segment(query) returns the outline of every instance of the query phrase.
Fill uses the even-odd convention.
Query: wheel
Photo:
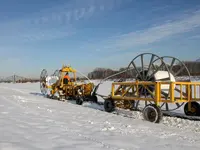
[[[191,76],[189,71],[187,67],[182,61],[177,58],[170,56],[163,56],[162,59],[168,67],[169,69],[170,74],[174,81],[179,82],[191,82]],[[168,105],[170,104],[163,102],[165,103],[161,103],[161,110],[164,111],[173,111],[178,109],[184,105],[184,102],[179,103],[175,103],[175,105]],[[181,95],[180,90],[180,86],[176,86],[175,84],[175,89],[173,89]],[[170,92],[166,92],[166,97],[169,97]],[[183,92],[182,94],[184,94]]]
[[[157,55],[150,53],[142,53],[134,58],[129,64],[127,68],[126,74],[126,78],[133,78],[138,81],[155,82],[158,80],[163,81],[171,80],[171,78],[169,70],[162,58]],[[139,85],[138,87],[138,92],[140,97],[151,98],[151,99],[155,97],[155,93],[154,95],[155,89],[155,85],[149,85],[143,86],[145,85]],[[138,109],[139,109],[139,105],[143,105],[144,107],[155,102],[150,101],[144,101],[146,102],[140,101],[136,101],[135,108]],[[162,91],[161,95],[162,97],[166,95]],[[136,89],[134,92],[135,94],[137,91]],[[164,77],[163,75],[164,73]]]
[[[55,76],[59,79],[61,75],[61,72],[59,70],[55,70],[52,76]]]
[[[109,99],[108,99],[104,101],[104,108],[106,112],[110,112],[114,111],[115,105],[114,106],[114,101]]]
[[[188,105],[190,104],[187,103],[185,104],[184,109],[184,113],[188,116],[200,116],[200,104],[196,102],[191,102],[191,111],[188,110]]]
[[[40,75],[40,89],[42,94],[45,95],[47,94],[46,81],[46,77],[47,79],[48,74],[46,69],[43,69]]]
[[[180,60],[174,57],[168,56],[164,56],[160,57],[154,54],[150,53],[144,53],[137,56],[132,60],[127,69],[127,74],[128,76],[134,78],[135,76],[135,80],[144,81],[154,81],[152,82],[159,81],[179,81],[190,82],[191,80],[190,72],[189,71],[185,64]],[[153,98],[155,95],[152,94],[155,90],[154,86],[149,85],[149,86],[144,87],[141,85],[139,85],[139,89],[138,90],[141,98],[142,97],[148,98]],[[160,107],[162,111],[173,111],[180,108],[182,106],[183,106],[184,102],[179,103],[175,103],[175,105],[168,104],[167,102],[162,102],[164,103],[161,103]],[[170,90],[168,86],[166,85],[162,85],[161,90],[161,96],[166,98],[166,100],[169,98]],[[156,103],[149,101],[142,102],[137,100],[136,104],[136,108],[138,108],[138,106],[142,104],[146,106],[149,104]],[[179,93],[180,93],[180,87],[175,85],[175,89],[174,90]],[[188,78],[187,80],[183,77],[181,76],[187,76]]]
[[[143,116],[145,120],[155,123],[159,123],[162,119],[163,115],[161,110],[160,107],[159,107],[154,104],[150,104],[146,106],[145,107],[143,110]]]
[[[77,99],[76,97],[76,104],[81,105],[83,104],[83,98],[82,97],[78,97]]]

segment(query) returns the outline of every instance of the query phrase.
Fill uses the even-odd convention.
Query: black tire
[[[104,103],[104,108],[106,112],[110,112],[114,111],[115,107],[114,102],[113,100],[105,100]]]
[[[145,107],[143,110],[143,115],[144,119],[150,122],[156,123],[160,123],[163,117],[163,114],[160,108],[161,107],[156,106],[158,105],[152,104],[150,104],[146,106]]]
[[[78,97],[76,100],[76,104],[81,105],[83,104],[83,98],[82,97]]]
[[[188,104],[189,106],[188,102],[187,102],[184,107],[184,113],[188,116],[200,116],[200,104],[196,102],[191,102],[191,107],[193,110],[194,111],[189,111],[188,108]]]

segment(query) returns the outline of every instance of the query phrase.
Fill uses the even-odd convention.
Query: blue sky
[[[132,59],[137,55],[144,52],[149,52],[161,55],[171,55],[183,60],[197,60],[200,56],[200,0],[177,0],[173,1],[163,0],[74,0],[28,0],[1,0],[0,9],[0,64],[1,76],[9,76],[14,73],[23,76],[27,76],[38,77],[42,69],[45,68],[51,73],[56,69],[61,67],[63,63],[70,64],[78,70],[84,73],[87,73],[97,67],[118,68],[127,66]]]

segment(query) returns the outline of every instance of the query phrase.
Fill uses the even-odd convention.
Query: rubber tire
[[[113,112],[115,109],[114,101],[112,100],[105,100],[104,103],[104,108],[106,112]]]
[[[200,116],[200,104],[196,102],[191,102],[191,107],[195,108],[196,110],[197,111],[193,113],[188,111],[188,102],[187,102],[184,107],[184,113],[188,116]]]
[[[82,105],[83,103],[83,98],[80,97],[76,99],[76,104],[78,105]]]
[[[144,119],[150,122],[155,123],[160,123],[161,122],[163,117],[163,112],[162,114],[161,108],[154,104],[150,104],[146,105],[142,112],[143,114]],[[148,116],[151,110],[152,111],[156,114],[155,115],[153,118],[149,118],[149,116]]]

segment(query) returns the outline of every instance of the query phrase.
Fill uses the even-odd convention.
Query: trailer
[[[119,82],[113,82],[112,85],[110,95],[107,96],[99,95],[104,98],[104,108],[106,112],[113,112],[116,107],[125,109],[134,110],[139,110],[137,107],[143,103],[142,111],[144,119],[154,123],[158,123],[162,120],[163,112],[168,112],[176,110],[184,106],[184,111],[185,115],[190,116],[200,116],[200,104],[198,103],[200,100],[200,82],[191,81],[191,77],[188,69],[183,62],[178,59],[174,57],[168,56],[158,57],[160,56],[150,53],[144,53],[135,57],[130,63],[127,68],[123,73],[132,74],[133,81],[128,81],[122,80]]]

